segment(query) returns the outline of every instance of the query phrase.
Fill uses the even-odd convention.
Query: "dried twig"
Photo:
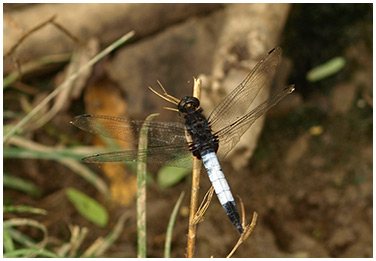
[[[195,214],[194,221],[193,219],[193,224],[197,224],[203,220],[203,216],[208,208],[210,204],[212,197],[214,193],[214,189],[212,185],[206,194],[205,194],[204,198],[197,211]]]
[[[28,32],[23,33],[16,43],[4,54],[3,58],[4,58],[12,54],[13,54],[16,49],[26,38],[46,25],[50,23],[52,24],[61,31],[74,41],[83,46],[84,44],[79,38],[74,35],[67,29],[63,26],[55,21],[55,20],[57,16],[56,15],[52,15],[51,17],[37,25],[27,31]]]
[[[244,226],[244,232],[241,234],[239,239],[236,244],[232,250],[228,255],[227,258],[229,258],[233,255],[240,245],[246,241],[250,236],[255,228],[258,215],[255,211],[253,214],[253,215],[251,223],[248,225]],[[244,208],[242,203],[241,201],[242,209],[243,210],[244,210]],[[245,216],[245,213],[243,212],[243,216]]]
[[[196,233],[196,224],[200,221],[208,206],[214,191],[209,190],[205,198],[207,197],[207,200],[204,199],[198,211],[197,210],[199,184],[200,182],[201,160],[197,159],[198,158],[192,156],[193,158],[192,186],[191,190],[190,209],[189,220],[188,233],[187,252],[186,256],[189,258],[192,258],[194,254],[195,241]],[[159,93],[150,87],[149,88],[151,91],[163,99],[173,104],[177,105],[180,100],[168,94],[160,82],[158,83],[162,90],[162,93]],[[201,79],[194,79],[193,96],[199,99],[201,91]],[[170,110],[177,111],[176,109],[172,108],[164,107]],[[186,132],[187,140],[190,141],[190,137]]]
[[[4,54],[3,58],[4,58],[12,54],[19,45],[31,34],[35,32],[46,25],[47,24],[53,21],[56,17],[56,15],[54,15],[29,30],[22,35],[21,36],[15,44]]]
[[[196,233],[196,226],[195,219],[197,207],[200,178],[201,165],[201,161],[194,157],[193,160],[192,186],[191,191],[189,222],[188,233],[187,252],[186,256],[189,258],[192,258],[194,254],[195,241]],[[201,79],[194,79],[194,83],[193,96],[199,99],[201,91]]]
[[[84,42],[79,39],[79,38],[74,35],[67,29],[65,27],[58,23],[54,20],[53,20],[50,22],[60,30],[74,41],[78,43],[79,45],[84,46]]]

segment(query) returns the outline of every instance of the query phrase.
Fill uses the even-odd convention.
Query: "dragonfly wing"
[[[147,157],[147,162],[151,164],[162,165],[166,165],[178,167],[188,168],[192,168],[192,155],[187,146],[181,146],[169,147],[166,146],[162,147],[157,147],[149,148],[143,151],[133,150],[128,150],[105,153],[89,156],[83,159],[84,162],[93,163],[116,162],[136,162],[139,157]]]
[[[70,122],[75,126],[90,133],[120,140],[133,143],[138,144],[140,132],[145,121],[127,120],[116,117],[96,115],[90,115],[86,114],[77,116]],[[148,146],[151,147],[178,145],[184,144],[188,147],[185,135],[185,128],[184,124],[177,122],[172,122],[150,121],[148,124]]]
[[[217,154],[220,159],[223,159],[232,148],[237,144],[241,137],[252,125],[256,120],[277,103],[287,95],[294,91],[294,86],[290,85],[279,91],[270,98],[259,105],[251,111],[216,133],[219,139],[219,148]]]
[[[261,60],[257,64],[241,83],[228,95],[218,104],[208,118],[208,120],[211,125],[213,132],[217,132],[224,128],[243,116],[248,110],[261,88],[270,84],[282,54],[282,50],[279,46],[272,50]]]

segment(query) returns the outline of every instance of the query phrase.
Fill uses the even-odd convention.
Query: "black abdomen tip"
[[[222,205],[228,217],[233,224],[236,228],[240,234],[242,234],[244,230],[241,224],[240,218],[234,201],[228,201],[228,202],[223,205]]]

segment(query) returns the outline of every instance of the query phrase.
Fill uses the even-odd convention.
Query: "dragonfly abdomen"
[[[226,180],[216,155],[214,151],[206,151],[206,153],[202,153],[202,159],[210,180],[213,186],[217,196],[221,204],[230,220],[241,234],[243,230],[240,220],[237,208],[229,186]]]

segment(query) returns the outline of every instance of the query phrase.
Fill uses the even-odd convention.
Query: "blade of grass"
[[[57,254],[58,255],[64,258],[68,255],[67,254],[71,248],[71,247],[70,243],[66,243],[62,244],[62,245],[58,247]]]
[[[169,222],[167,227],[166,236],[165,246],[164,253],[164,257],[166,258],[170,258],[171,256],[171,242],[173,230],[177,214],[184,196],[184,190],[180,195],[176,203],[170,216]]]
[[[135,34],[131,31],[113,43],[97,55],[91,59],[88,63],[81,67],[78,71],[74,73],[66,80],[60,85],[52,92],[40,103],[31,111],[6,134],[3,139],[3,144],[7,143],[10,138],[14,135],[31,119],[45,106],[60,92],[73,81],[83,72],[96,63],[108,54],[128,40]]]
[[[15,136],[10,139],[10,144],[15,145],[21,148],[4,148],[4,157],[9,157],[30,158],[34,158],[38,159],[42,158],[55,160],[69,168],[78,174],[90,183],[108,200],[111,198],[109,189],[104,181],[97,174],[92,171],[87,167],[79,162],[70,157],[76,158],[81,158],[83,154],[77,153],[76,149],[58,149],[40,144],[24,138],[19,136]],[[80,155],[79,157],[76,155]],[[20,151],[13,151],[18,150]]]
[[[15,249],[15,247],[12,239],[10,234],[9,233],[6,229],[3,229],[3,243],[4,251],[5,253],[14,251]]]
[[[43,151],[32,149],[24,148],[10,147],[6,147],[8,148],[4,148],[3,152],[4,154],[4,158],[18,158],[37,159],[58,160],[62,158],[79,159],[84,158],[84,154],[79,154],[75,153],[72,149],[57,149],[53,151]]]
[[[146,163],[147,159],[146,156],[139,155],[137,162],[137,237],[138,235],[137,244],[138,245],[137,256],[139,258],[146,258],[147,251],[146,246],[146,209]],[[148,131],[148,124],[153,118],[160,114],[152,114],[147,117],[143,126],[141,132],[139,139],[139,151],[147,151]]]
[[[74,171],[82,177],[91,184],[108,200],[111,198],[111,194],[109,189],[104,180],[99,177],[96,173],[92,171],[87,167],[79,162],[68,159],[60,159],[59,162]]]
[[[102,243],[104,239],[102,238],[104,237],[98,237],[90,246],[90,247],[86,249],[87,250],[83,253],[82,257],[88,258],[89,256],[89,258],[94,257],[94,255],[96,251]]]
[[[3,186],[9,188],[21,191],[27,194],[32,196],[37,197],[41,194],[37,186],[31,182],[8,174],[4,174],[3,177]]]
[[[3,223],[3,229],[11,228],[15,226],[29,226],[37,228],[41,230],[43,234],[43,238],[40,242],[35,245],[40,248],[41,248],[45,246],[47,244],[48,234],[46,227],[41,223],[31,219],[21,218],[11,218],[13,219],[5,220]]]
[[[126,212],[121,215],[113,229],[100,243],[100,244],[96,245],[96,248],[92,249],[92,251],[85,252],[82,256],[83,257],[98,257],[104,254],[104,252],[108,250],[120,235],[123,230],[125,221],[126,221],[129,216],[129,212]]]
[[[10,235],[13,240],[23,246],[29,247],[30,248],[34,248],[36,247],[36,243],[34,240],[27,236],[22,233],[16,229],[11,228],[8,228],[3,230],[3,231],[7,231]]]
[[[45,215],[47,214],[47,211],[43,209],[33,207],[24,205],[18,205],[14,206],[3,206],[3,213],[7,213],[5,212],[11,213],[15,213],[26,212],[34,214],[38,214]]]
[[[4,254],[4,257],[8,258],[27,257],[32,256],[47,257],[58,258],[61,257],[52,252],[42,248],[43,249],[38,248],[34,249],[29,249],[31,248],[27,249],[18,249]]]
[[[66,53],[62,54],[54,54],[41,57],[26,63],[22,65],[22,71],[23,75],[25,75],[29,74],[29,73],[47,66],[49,66],[52,64],[57,64],[64,63],[68,62],[71,57],[71,53]],[[6,89],[8,87],[18,79],[19,75],[19,71],[15,70],[6,76],[3,81],[3,89]]]

